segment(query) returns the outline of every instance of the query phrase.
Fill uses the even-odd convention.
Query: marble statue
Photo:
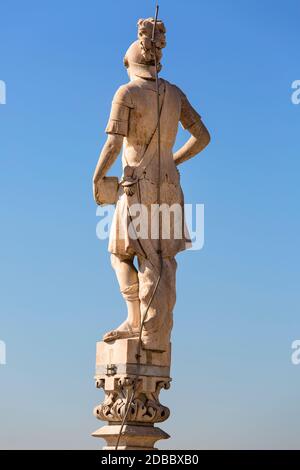
[[[108,390],[105,404],[96,409],[97,418],[118,423],[122,415],[120,404],[122,399],[114,384],[105,386],[106,375],[103,367],[112,360],[108,359],[109,347],[119,358],[119,349],[125,350],[137,343],[140,334],[143,351],[151,353],[145,359],[149,376],[156,378],[150,391],[153,405],[153,393],[170,382],[167,369],[170,365],[170,337],[173,321],[173,313],[176,297],[176,254],[191,245],[184,221],[184,202],[178,166],[201,152],[209,143],[210,135],[197,111],[193,108],[184,92],[177,86],[162,78],[157,79],[156,72],[161,70],[162,49],[166,46],[164,23],[159,20],[155,23],[155,34],[152,38],[154,18],[138,20],[138,39],[131,44],[124,57],[124,62],[130,81],[119,87],[114,96],[106,130],[107,139],[99,158],[93,178],[95,200],[98,204],[115,203],[116,207],[108,247],[111,257],[111,263],[117,277],[122,295],[127,307],[127,317],[122,324],[105,334],[99,346],[97,384]],[[172,227],[167,236],[162,236],[162,222],[169,218],[161,214],[161,206],[181,208],[168,219]],[[189,140],[177,151],[173,151],[179,122],[190,134]],[[119,182],[117,178],[107,177],[107,173],[122,151],[123,176]],[[136,208],[140,203],[143,207],[140,225],[145,229],[142,237],[132,230]],[[158,410],[158,417],[149,418],[150,422],[162,421],[168,414],[163,407]],[[126,381],[129,373],[127,369],[125,375],[118,377],[119,383]],[[128,355],[124,353],[124,368],[128,363]],[[159,367],[165,370],[157,373]]]
[[[155,69],[151,53],[151,41],[146,45],[140,38],[153,28],[153,19],[139,20],[139,39],[131,45],[125,55],[124,63],[131,81],[118,89],[113,99],[110,116],[106,129],[108,136],[100,156],[94,175],[94,183],[95,191],[118,156],[123,146],[122,163],[126,171],[132,170],[134,180],[134,173],[140,166],[146,148],[157,125],[155,79]],[[157,150],[154,140],[150,151],[153,155],[148,159],[149,163],[135,183],[140,196],[140,202],[148,207],[152,204],[157,204],[157,184],[161,185],[161,204],[180,204],[183,208],[183,200],[178,165],[193,157],[206,147],[210,139],[209,134],[199,115],[190,104],[185,94],[176,86],[161,78],[159,82],[160,103],[162,107],[160,119],[161,135],[161,179],[158,183],[157,159],[155,155]],[[148,303],[159,271],[159,257],[157,251],[158,240],[131,240],[126,227],[129,219],[127,208],[132,197],[126,194],[121,184],[116,207],[116,211],[111,232],[109,246],[112,265],[116,273],[121,292],[127,305],[127,319],[119,326],[104,336],[105,341],[138,336],[142,314]],[[184,232],[182,238],[163,240],[162,247],[163,268],[161,281],[145,322],[142,335],[143,345],[146,349],[165,350],[165,344],[169,342],[172,325],[172,313],[175,302],[175,280],[176,266],[175,255],[186,248],[187,242]],[[173,155],[173,149],[179,123],[192,134],[187,143]],[[158,22],[159,36],[156,51],[160,69],[161,51],[165,44],[165,30],[162,22]],[[119,238],[117,225],[123,224],[125,236]],[[133,263],[135,256],[138,262],[138,270]]]

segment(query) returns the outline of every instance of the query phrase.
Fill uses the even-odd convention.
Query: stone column
[[[168,389],[170,385],[170,349],[165,353],[141,350],[140,365],[137,360],[138,339],[121,339],[110,343],[98,342],[96,352],[96,373],[95,378],[97,388],[103,388],[105,395],[104,401],[94,409],[95,416],[100,420],[105,421],[106,425],[100,428],[91,435],[105,439],[106,443],[103,449],[111,450],[115,449],[124,416],[134,387],[135,391],[134,397],[125,422],[119,442],[118,449],[122,450],[126,449],[131,450],[136,449],[153,450],[157,440],[170,438],[169,435],[153,424],[167,420],[170,410],[159,402],[159,394],[161,389]]]

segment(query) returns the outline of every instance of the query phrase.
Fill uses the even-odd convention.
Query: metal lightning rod
[[[137,372],[135,377],[131,395],[127,395],[126,411],[123,417],[115,447],[115,450],[119,450],[118,449],[124,426],[134,398],[138,381],[140,376],[140,361],[141,357],[142,333],[143,327],[150,307],[159,285],[162,275],[163,263],[161,247],[161,216],[160,209],[158,213],[159,233],[159,237],[158,254],[160,258],[160,270],[153,292],[149,301],[142,319],[139,334],[136,358],[137,360]],[[154,51],[155,72],[156,92],[157,122],[157,137],[158,135],[157,143],[158,165],[158,185],[157,189],[158,201],[158,209],[160,208],[161,202],[161,194],[160,190],[161,176],[161,144],[160,121],[159,85],[158,72],[158,67],[156,53],[155,34],[159,10],[159,6],[157,2],[151,40]]]

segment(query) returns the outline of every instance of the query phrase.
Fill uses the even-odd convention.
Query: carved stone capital
[[[160,439],[165,439],[170,437],[153,424],[165,421],[170,415],[169,409],[160,403],[159,396],[161,389],[169,389],[171,378],[165,373],[169,371],[170,361],[170,350],[166,353],[156,353],[142,352],[140,363],[137,363],[136,355],[137,347],[137,339],[123,339],[109,344],[101,342],[97,344],[96,369],[95,379],[97,388],[102,388],[105,394],[104,401],[94,408],[94,414],[100,421],[106,421],[109,425],[96,431],[92,436],[105,438],[107,445],[104,449],[112,449],[118,440],[122,422],[126,416],[120,442],[120,449],[152,449],[155,442]]]
[[[162,388],[168,389],[170,380],[163,380],[157,379],[154,392],[143,390],[143,381],[139,380],[136,386],[134,377],[128,377],[119,380],[116,390],[105,392],[105,397],[104,402],[94,408],[94,415],[99,419],[105,421],[118,423],[122,422],[123,418],[127,412],[127,416],[126,422],[135,423],[149,423],[153,424],[158,422],[162,422],[169,418],[170,412],[168,408],[159,402],[159,393]],[[129,411],[127,407],[135,386],[136,389]],[[123,380],[125,384],[122,384]]]

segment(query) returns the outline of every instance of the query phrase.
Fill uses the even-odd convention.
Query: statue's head
[[[152,38],[154,22],[154,18],[150,18],[146,19],[140,19],[138,22],[138,40],[131,44],[124,57],[124,64],[128,71],[129,75],[137,76],[142,78],[151,79],[155,79],[155,57],[157,63],[158,71],[160,71],[162,67],[161,62],[162,54],[162,50],[166,45],[165,34],[166,30],[162,21],[158,20],[155,29],[154,42],[152,42]]]

